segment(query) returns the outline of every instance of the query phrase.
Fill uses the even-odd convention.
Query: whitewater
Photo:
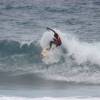
[[[96,42],[98,43],[89,43],[78,40],[78,38],[77,38],[73,35],[65,35],[64,32],[61,32],[56,30],[57,33],[61,35],[60,38],[61,36],[62,44],[63,47],[61,48],[64,48],[67,53],[66,52],[66,56],[65,60],[69,55],[69,57],[71,56],[78,65],[84,64],[88,62],[92,64],[92,65],[95,64],[100,65],[99,61],[100,59],[100,51],[99,53],[100,49],[100,43]],[[50,40],[52,40],[53,36],[53,33],[45,33],[43,37],[44,38],[42,38],[40,43],[42,48],[47,48],[49,44]],[[61,54],[60,50],[59,52],[58,50],[59,54]],[[59,46],[58,49],[59,51]],[[65,56],[65,51],[64,54]],[[61,34],[62,33],[64,34]]]
[[[2,96],[1,95],[0,100],[99,100],[100,98],[94,98],[96,97],[92,98],[88,97],[89,98],[77,97],[68,97],[64,98],[66,97],[62,98],[58,98],[48,97],[36,98],[32,98],[18,97],[6,97]]]

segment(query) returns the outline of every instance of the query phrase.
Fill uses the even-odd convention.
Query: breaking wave
[[[51,70],[50,73],[49,78],[55,80],[67,80],[65,81],[69,82],[71,81],[81,83],[79,82],[88,83],[99,84],[100,82],[100,77],[99,79],[100,73],[99,75],[100,69],[100,43],[95,43],[97,42],[92,43],[88,43],[88,42],[81,41],[72,35],[66,34],[60,34],[63,33],[58,30],[56,30],[59,34],[61,38],[62,42],[62,46],[50,51],[49,52],[48,58],[43,58],[44,63],[49,64],[50,64],[54,63],[54,58],[55,60],[56,58],[55,63],[58,63],[58,64],[53,66],[50,70]],[[52,38],[53,33],[46,32],[41,39],[40,43],[42,48],[46,48],[49,42],[50,37]],[[47,79],[49,77],[45,75]]]
[[[100,43],[89,43],[78,40],[78,39],[71,35],[65,35],[60,33],[62,32],[58,31],[57,31],[59,34],[61,38],[62,42],[62,47],[60,47],[56,48],[56,53],[57,51],[59,55],[60,54],[62,53],[62,57],[64,54],[65,60],[69,57],[70,59],[70,56],[73,60],[75,62],[79,65],[89,63],[93,65],[94,64],[100,65]],[[48,47],[49,42],[52,38],[53,37],[53,33],[48,33],[48,32],[44,34],[42,38],[40,43],[42,48],[44,48]],[[60,50],[58,49],[63,49],[64,51],[64,52]],[[56,56],[55,54],[54,56]]]
[[[27,83],[27,78],[30,83],[35,80],[38,84],[37,80],[43,80],[41,79],[57,81],[72,82],[76,83],[95,84],[100,84],[100,43],[94,42],[95,43],[90,43],[82,41],[81,41],[72,35],[64,34],[60,34],[63,33],[57,30],[61,38],[62,42],[62,46],[55,49],[49,51],[49,57],[47,58],[42,58],[41,55],[41,50],[44,48],[48,47],[48,44],[53,35],[53,34],[48,32],[44,33],[44,34],[40,41],[40,44],[38,44],[38,41],[32,42],[29,45],[28,43],[22,44],[21,43],[17,41],[7,40],[0,40],[0,68],[1,76],[2,76],[0,79],[2,79],[3,76],[4,78],[5,79],[9,79],[11,82],[12,80],[14,81],[16,80],[20,82],[20,80],[25,81],[23,82]],[[6,82],[4,79],[2,82]],[[21,79],[19,78],[22,77]]]

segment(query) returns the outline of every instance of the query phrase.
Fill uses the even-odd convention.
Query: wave
[[[37,43],[33,43],[27,44],[28,43],[22,44],[20,42],[11,40],[0,40],[0,55],[4,55],[2,56],[7,55],[17,54],[26,53],[39,54],[40,54],[40,51],[41,49],[38,45],[37,47]]]
[[[20,77],[23,77],[23,78],[26,84],[28,78],[31,84],[32,81],[31,81],[30,77],[33,77],[35,73],[35,75],[40,77],[40,81],[42,77],[42,79],[57,81],[71,82],[76,83],[95,84],[100,84],[100,61],[99,63],[100,57],[100,44],[96,42],[94,43],[89,43],[82,41],[81,41],[73,36],[74,35],[62,34],[64,32],[61,32],[57,30],[61,38],[63,44],[62,45],[62,46],[50,51],[49,52],[49,57],[47,58],[43,58],[39,55],[41,55],[41,50],[44,48],[48,47],[48,44],[50,40],[53,36],[52,33],[47,33],[49,32],[44,33],[40,41],[40,46],[36,41],[29,44],[26,43],[22,44],[20,42],[16,41],[0,40],[0,71],[4,73],[4,72],[9,74],[6,74],[11,76],[7,78],[9,79],[10,78],[15,81],[12,77],[14,76],[14,78],[20,80]],[[25,75],[25,77],[22,76],[23,75]],[[10,75],[9,73],[10,71]]]
[[[62,8],[62,9],[58,7],[59,8],[55,7],[51,8],[53,7],[45,7],[45,10],[49,12],[54,12],[58,13],[56,12],[60,13],[64,12],[62,13],[67,12],[68,12],[68,9],[64,8]]]
[[[31,44],[27,43],[21,43],[17,41],[9,40],[0,40],[0,71],[3,72],[7,72],[11,71],[11,73],[15,73],[19,74],[21,73],[33,71],[32,68],[32,66],[34,66],[42,63],[40,53],[41,53],[41,49],[39,45],[38,45],[36,41],[34,42],[29,43]],[[28,66],[30,67],[27,67]]]
[[[59,47],[55,49],[50,51],[48,56],[50,57],[43,59],[44,63],[49,64],[50,64],[54,67],[50,67],[50,68],[48,72],[49,73],[45,72],[45,78],[54,80],[58,80],[70,82],[85,83],[99,84],[100,82],[100,77],[99,79],[100,73],[99,75],[100,69],[100,43],[94,42],[95,43],[90,43],[82,41],[81,41],[74,36],[66,33],[67,34],[61,34],[64,33],[59,31],[59,30],[56,30],[59,34],[61,38],[62,42],[62,47]],[[40,44],[42,48],[46,48],[48,46],[49,40],[53,35],[53,33],[50,33],[46,32],[41,39]],[[53,64],[55,65],[52,65]]]
[[[86,98],[82,97],[44,97],[36,98],[22,97],[16,97],[4,96],[0,96],[0,100],[100,100],[100,98],[98,97],[84,97]]]
[[[1,9],[10,10],[20,10],[18,9],[22,10],[29,9],[33,9],[34,7],[30,5],[28,6],[29,5],[25,6],[15,6],[15,7],[11,5],[7,5],[3,8]]]
[[[62,41],[62,47],[59,47],[55,49],[56,51],[57,52],[63,56],[63,54],[65,59],[69,57],[70,60],[70,58],[79,65],[88,63],[93,64],[95,64],[100,65],[100,61],[99,63],[100,57],[100,43],[95,43],[97,42],[93,43],[89,43],[81,41],[76,38],[72,35],[69,35],[61,34],[62,32],[56,30],[57,32],[57,34],[58,32],[60,36]],[[41,39],[41,40],[40,44],[42,48],[44,48],[48,47],[49,41],[50,43],[50,39],[51,41],[53,37],[53,33],[50,33],[46,32]],[[59,51],[59,49],[63,49],[65,51],[63,52],[64,51]],[[54,56],[56,56],[55,54]],[[67,63],[67,60],[66,61]]]

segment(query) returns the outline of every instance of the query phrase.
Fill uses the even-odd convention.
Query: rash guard
[[[55,36],[54,34],[54,39],[53,39],[56,45],[56,46],[60,46],[62,43],[60,38],[57,33]]]

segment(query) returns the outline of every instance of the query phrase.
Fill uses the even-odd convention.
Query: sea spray
[[[95,43],[87,43],[87,42],[81,41],[77,38],[74,36],[67,33],[67,34],[65,34],[62,32],[58,30],[56,30],[56,31],[59,35],[62,41],[62,47],[60,49],[62,49],[63,46],[63,49],[65,49],[65,51],[67,51],[67,53],[64,52],[64,54],[63,54],[65,56],[66,55],[67,59],[69,57],[70,58],[70,57],[73,58],[74,62],[76,62],[77,64],[80,65],[80,64],[84,64],[88,62],[92,64],[97,64],[97,65],[100,65],[100,46]],[[53,33],[45,32],[45,34],[43,35],[43,37],[41,38],[40,44],[42,48],[45,48],[49,46],[49,42],[52,40],[53,37]],[[51,62],[53,61],[55,62],[54,60],[55,58],[53,59],[53,57],[55,57],[56,56],[56,53],[53,53],[54,52],[54,50],[56,50],[55,52],[57,51],[57,54],[62,53],[61,50],[57,50],[57,49],[59,49],[59,47],[53,50],[53,52],[51,51],[48,52],[50,53],[48,59],[50,58],[51,60],[50,60]],[[51,54],[52,57],[52,59],[50,58],[50,54]],[[46,61],[47,59],[44,60],[42,61]],[[59,60],[56,61],[56,62],[59,62]],[[53,53],[53,56],[52,55],[51,53]],[[62,56],[62,54],[60,54]],[[53,60],[51,61],[51,60]],[[66,58],[65,58],[66,59]]]

